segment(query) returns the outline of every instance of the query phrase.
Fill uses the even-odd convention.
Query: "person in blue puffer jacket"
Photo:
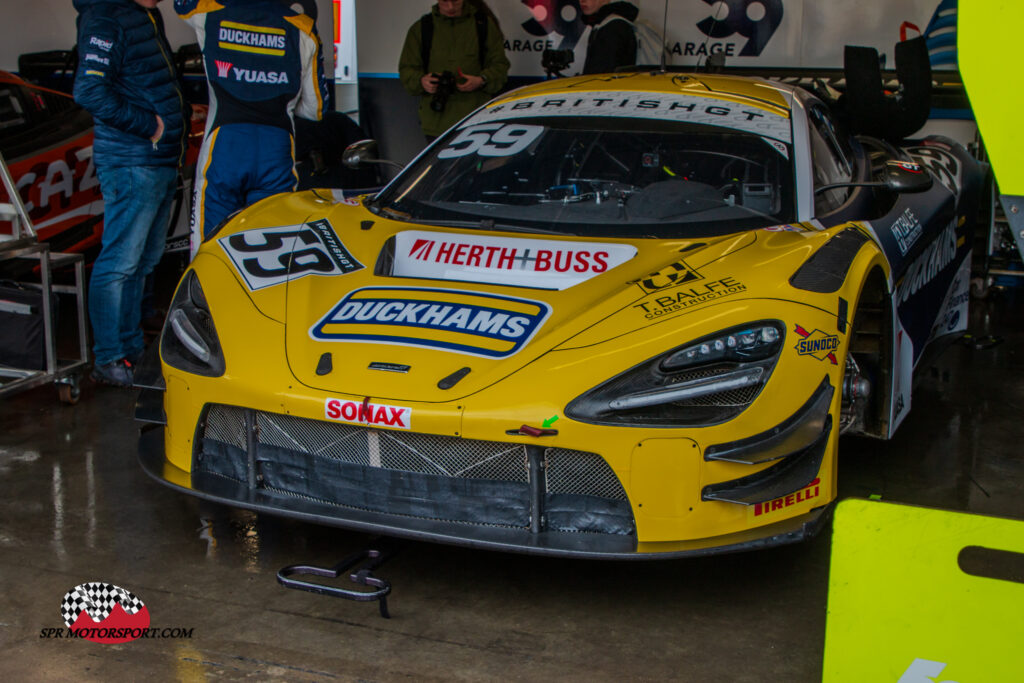
[[[174,0],[176,13],[195,29],[203,55],[211,105],[204,140],[198,157],[192,217],[192,254],[230,214],[271,195],[296,189],[298,178],[294,166],[294,116],[320,121],[328,94],[320,42],[313,16],[297,11],[281,0]]]
[[[156,0],[72,0],[78,14],[78,65],[74,87],[74,98],[94,119],[93,158],[104,202],[104,226],[101,252],[94,264],[89,287],[89,311],[94,340],[94,380],[128,388],[133,382],[132,362],[142,355],[144,340],[140,325],[143,282],[162,256],[178,173],[184,157],[189,110],[182,92]]]

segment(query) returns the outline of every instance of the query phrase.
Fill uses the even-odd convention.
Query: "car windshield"
[[[377,197],[373,209],[392,218],[428,224],[575,235],[618,237],[688,238],[719,235],[794,221],[792,153],[788,143],[750,131],[705,124],[644,118],[583,116],[563,117],[534,116],[482,123],[467,122],[450,131]]]

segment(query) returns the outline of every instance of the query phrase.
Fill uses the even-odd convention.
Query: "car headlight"
[[[607,381],[573,400],[566,408],[567,417],[589,423],[653,427],[696,426],[715,424],[734,418],[754,400],[770,376],[784,343],[785,327],[780,321],[762,321],[729,329],[674,349],[647,361]]]
[[[177,369],[196,374],[214,377],[224,375],[225,361],[210,311],[198,277],[193,270],[189,270],[180,284],[170,307],[161,337],[161,355],[165,363]]]

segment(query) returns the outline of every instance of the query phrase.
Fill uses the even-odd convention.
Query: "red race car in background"
[[[84,253],[88,262],[99,253],[103,221],[103,203],[92,157],[93,133],[91,116],[66,93],[33,84],[8,72],[0,71],[0,151],[10,170],[40,240],[49,242],[52,251]],[[194,106],[184,171],[179,186],[168,230],[168,251],[188,250],[189,198],[194,165],[202,139],[205,124],[206,106]],[[11,233],[11,222],[0,220],[0,236]],[[4,187],[0,183],[0,198],[9,202]]]

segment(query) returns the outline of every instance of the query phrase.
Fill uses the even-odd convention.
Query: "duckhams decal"
[[[801,338],[795,347],[799,355],[809,355],[820,361],[827,359],[834,365],[838,365],[834,352],[838,349],[840,342],[838,336],[828,334],[816,328],[813,332],[809,332],[797,323],[794,330]]]
[[[911,264],[907,269],[903,277],[897,285],[897,304],[901,306],[954,261],[958,246],[958,239],[955,229],[955,223],[951,223],[936,240],[929,245]]]
[[[310,330],[311,337],[319,341],[363,342],[434,348],[459,353],[494,358],[508,357],[520,351],[540,328],[550,314],[550,307],[544,302],[464,291],[420,288],[375,287],[353,290]]]
[[[682,286],[665,293],[660,296],[652,297],[632,307],[642,310],[646,319],[655,320],[674,313],[735,294],[746,290],[746,286],[731,277],[725,277],[717,280],[705,282],[689,287]]]
[[[748,517],[752,519],[784,510],[789,507],[815,499],[820,498],[820,478],[816,478],[802,490],[774,500],[762,503],[758,503],[748,507]]]
[[[337,398],[326,398],[325,403],[325,418],[329,420],[372,426],[389,427],[407,430],[411,429],[412,408],[371,403],[368,398],[362,402]]]
[[[417,231],[405,231],[396,236],[395,258],[392,276],[507,285],[541,289],[564,290],[614,268],[633,258],[638,251],[634,246],[606,243],[568,242],[469,235],[456,235]]]
[[[347,250],[335,233],[327,220],[322,219],[301,225],[256,229],[244,231],[219,239],[218,242],[230,258],[247,285],[253,291],[310,275],[343,275],[364,268]]]

